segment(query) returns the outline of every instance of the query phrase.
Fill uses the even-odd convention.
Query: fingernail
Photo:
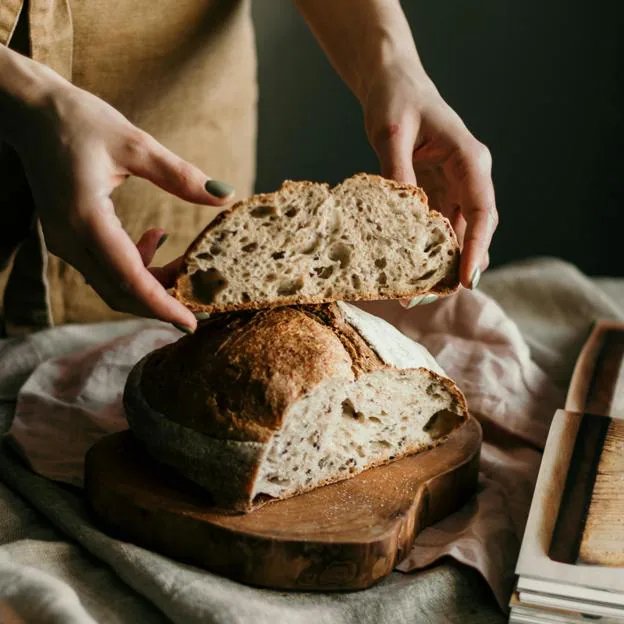
[[[208,319],[211,315],[211,313],[205,312],[198,312],[194,313],[196,319],[199,321]]]
[[[434,294],[426,294],[422,300],[419,305],[424,305],[429,304],[434,302],[438,299],[438,295]]]
[[[212,179],[208,179],[205,184],[205,190],[212,195],[219,198],[223,198],[228,196],[234,193],[234,187],[224,182],[217,180]]]
[[[414,307],[420,303],[424,296],[420,295],[411,299],[404,307],[407,309],[410,309]]]
[[[473,272],[470,284],[470,289],[472,290],[476,289],[479,283],[481,276],[481,269],[478,267],[476,267]]]
[[[438,296],[430,293],[431,294],[421,295],[412,299],[405,308],[410,309],[418,305],[424,305],[432,303],[438,299]]]
[[[193,334],[194,330],[190,327],[182,324],[175,323],[171,323],[175,328],[182,332],[186,334]]]
[[[165,234],[162,235],[158,242],[156,246],[156,249],[158,249],[168,240],[169,236],[169,235],[165,233]]]

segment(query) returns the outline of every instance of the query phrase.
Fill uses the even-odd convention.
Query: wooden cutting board
[[[226,515],[211,508],[205,493],[195,485],[174,475],[149,457],[129,431],[107,436],[91,448],[86,458],[85,487],[91,509],[110,532],[143,546],[249,584],[282,589],[317,590],[349,590],[366,588],[390,573],[394,567],[409,551],[417,534],[424,528],[461,507],[472,495],[476,487],[482,434],[478,423],[472,417],[436,448],[365,472],[350,479],[320,488],[286,500],[274,502],[246,515]]]

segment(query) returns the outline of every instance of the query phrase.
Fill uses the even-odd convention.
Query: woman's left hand
[[[429,198],[431,207],[439,211],[451,221],[462,248],[460,267],[460,281],[466,288],[476,288],[482,271],[489,265],[488,249],[498,221],[491,171],[492,160],[489,150],[472,135],[459,117],[442,98],[429,78],[422,72],[400,64],[393,67],[384,67],[368,80],[368,88],[361,98],[368,137],[380,160],[382,176],[423,187]]]

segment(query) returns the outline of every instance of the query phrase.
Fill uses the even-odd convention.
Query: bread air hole
[[[417,277],[410,280],[411,285],[412,284],[416,284],[420,281],[425,280],[431,277],[435,272],[435,268],[424,273]]]
[[[432,439],[437,439],[448,434],[463,420],[461,416],[449,410],[445,409],[435,413],[428,421],[422,429],[429,434]]]
[[[387,263],[386,257],[382,257],[375,260],[374,263],[376,267],[382,269],[386,267]]]
[[[210,246],[209,251],[214,256],[218,255],[222,253],[222,249],[218,244],[214,243]]]
[[[210,269],[194,272],[190,278],[193,294],[197,299],[206,303],[213,303],[219,293],[228,286],[228,282],[221,272],[214,268],[208,268]]]
[[[359,276],[355,274],[354,273],[351,277],[353,287],[358,290],[361,286],[361,280]]]
[[[332,216],[333,216],[333,223],[330,232],[330,236],[335,236],[340,233],[342,224],[341,217],[339,212],[334,212]]]
[[[247,252],[251,252],[255,251],[258,247],[258,245],[256,242],[252,242],[242,247],[242,251]]]
[[[290,206],[287,211],[284,213],[286,217],[291,218],[293,218],[298,213],[298,209],[294,206]]]
[[[320,279],[327,279],[332,275],[334,270],[334,265],[329,265],[331,266],[319,267],[315,267],[314,271]]]
[[[252,208],[250,211],[251,216],[255,218],[260,218],[273,217],[277,216],[277,207],[270,205],[262,205]]]
[[[271,483],[273,483],[279,485],[284,485],[284,486],[289,484],[289,480],[287,479],[281,479],[276,475],[271,475],[273,476],[269,476],[267,480]]]
[[[283,259],[285,255],[285,251],[280,251],[272,253],[271,257],[275,260]]]
[[[432,233],[430,238],[424,250],[425,255],[429,252],[438,245],[441,245],[444,240],[444,235],[439,228],[435,228]]]
[[[339,262],[341,270],[349,266],[352,251],[350,247],[343,243],[339,242],[332,245],[329,251],[329,257],[331,260]]]
[[[392,444],[389,442],[385,440],[377,440],[372,443],[375,446],[383,448],[392,448]]]
[[[356,410],[355,409],[350,399],[345,399],[342,403],[342,416],[353,419],[357,421],[362,422],[366,419],[363,413]]]
[[[382,271],[378,276],[377,281],[382,286],[387,284],[387,277],[386,273]]]
[[[304,284],[304,279],[301,277],[297,277],[299,278],[288,280],[284,280],[279,284],[278,289],[278,295],[283,296],[288,296],[294,294],[303,288]]]

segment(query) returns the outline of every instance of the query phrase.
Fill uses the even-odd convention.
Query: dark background
[[[519,2],[504,0],[403,1],[424,64],[443,96],[493,154],[495,186],[501,221],[491,249],[492,265],[536,255],[553,255],[572,261],[589,274],[624,275],[624,93],[624,0]],[[259,59],[259,129],[257,190],[274,190],[284,178],[338,181],[357,171],[378,171],[377,159],[366,141],[359,105],[332,69],[290,0],[253,1]]]

